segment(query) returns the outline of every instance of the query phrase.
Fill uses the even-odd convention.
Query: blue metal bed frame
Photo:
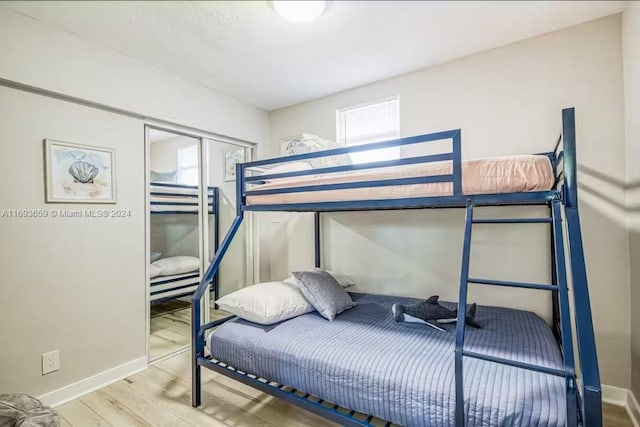
[[[352,426],[371,425],[371,417],[359,420],[352,411],[340,411],[336,405],[327,406],[325,401],[315,402],[308,399],[309,395],[297,394],[269,381],[239,371],[205,354],[205,332],[235,317],[227,317],[201,326],[201,302],[208,282],[217,272],[221,262],[242,222],[246,211],[286,211],[315,212],[315,266],[321,266],[321,212],[361,210],[432,208],[466,208],[466,213],[455,343],[455,375],[456,397],[455,423],[457,427],[465,426],[463,357],[475,358],[566,378],[567,426],[601,427],[602,423],[601,391],[578,208],[575,124],[575,113],[573,107],[562,110],[562,131],[552,152],[540,153],[550,158],[556,178],[556,185],[549,191],[474,195],[463,195],[461,169],[461,133],[459,129],[369,144],[257,161],[237,165],[237,215],[192,299],[192,404],[195,408],[201,404],[201,367],[206,367],[343,425]],[[553,330],[563,355],[563,369],[553,369],[468,351],[464,347],[467,289],[470,284],[516,287],[551,291],[553,296]],[[550,223],[552,267],[550,284],[512,282],[469,277],[469,266],[473,224],[503,224],[508,223]],[[246,196],[416,184],[451,181],[454,193],[449,196],[268,205],[246,205]],[[434,155],[265,175],[248,176],[247,170],[274,164],[440,140],[452,140],[451,152]],[[286,178],[431,162],[452,161],[453,174],[423,177],[329,184],[262,190],[247,189],[247,185],[259,185],[270,179]],[[541,218],[473,219],[474,206],[518,205],[548,205],[550,216]],[[582,374],[582,388],[577,381],[571,322],[575,324],[578,359]],[[567,270],[572,274],[574,313],[570,312]],[[568,258],[565,258],[564,231],[568,236]]]
[[[189,201],[164,201],[150,200],[150,215],[198,215],[198,201],[199,195],[197,194],[198,186],[159,182],[150,182],[150,187],[154,187],[158,190],[151,190],[149,194],[151,198],[156,197],[178,197]],[[213,234],[213,240],[214,244],[213,251],[214,255],[218,250],[219,244],[219,187],[208,186],[207,191],[207,211],[208,215],[214,215]],[[194,279],[195,281],[187,285],[182,284],[181,288],[189,288],[196,284],[200,284],[199,274],[195,274],[179,278],[173,278],[162,281],[156,281],[151,284],[151,296],[161,293],[168,292],[177,288],[160,291],[154,291],[153,287],[157,287],[161,285],[181,280]],[[192,295],[192,291],[190,290],[184,292],[161,298],[150,301],[151,305],[157,304],[188,295]],[[217,299],[219,286],[217,273],[211,280],[211,286]],[[159,206],[180,208],[191,207],[194,209],[184,210],[154,210],[154,208]],[[173,190],[193,190],[197,192],[189,193],[183,194],[170,191]],[[166,189],[164,192],[160,189]]]

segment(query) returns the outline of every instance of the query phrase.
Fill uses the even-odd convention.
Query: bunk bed
[[[363,145],[257,161],[237,165],[237,216],[192,298],[192,405],[201,405],[201,367],[210,369],[343,425],[356,426],[385,424],[422,425],[559,425],[598,427],[602,425],[601,390],[579,218],[577,190],[575,112],[572,107],[562,111],[562,131],[552,151],[529,156],[462,161],[460,129]],[[398,328],[388,314],[391,303],[410,299],[352,293],[357,305],[329,323],[310,313],[270,326],[260,326],[232,316],[205,324],[201,322],[202,299],[209,279],[214,276],[247,211],[315,212],[315,266],[321,267],[321,213],[333,211],[426,208],[462,208],[466,210],[459,290],[458,313],[455,329],[446,335],[431,328]],[[504,281],[470,277],[471,236],[474,225],[514,224],[548,224],[550,236],[551,279],[549,284]],[[465,325],[468,284],[533,289],[551,292],[553,319],[551,327],[533,313],[494,307],[480,307],[477,314],[487,327],[470,331]],[[433,142],[451,140],[450,152],[361,164],[332,166],[314,169],[252,175],[250,170],[280,164],[374,149]],[[474,206],[547,205],[550,215],[538,218],[474,219]],[[500,177],[487,184],[482,177]],[[569,247],[565,254],[565,233]],[[577,379],[577,365],[582,373]],[[569,286],[573,300],[571,310]]]
[[[199,215],[200,209],[200,192],[199,187],[172,183],[158,182],[151,182],[149,196],[150,214],[154,216],[163,215]],[[202,279],[201,270],[198,268],[191,271],[178,274],[160,275],[150,278],[149,284],[151,305],[177,298],[193,294]],[[219,199],[219,188],[210,186],[207,190],[206,213],[213,218],[213,254],[218,250],[219,217],[218,213]],[[218,284],[217,275],[208,280],[217,298],[218,292]]]

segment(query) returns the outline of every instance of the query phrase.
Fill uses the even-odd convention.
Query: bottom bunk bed
[[[445,333],[419,324],[395,322],[391,308],[393,303],[411,304],[418,299],[351,293],[356,306],[344,312],[331,322],[312,312],[274,325],[264,326],[237,318],[225,322],[208,337],[207,346],[216,361],[243,373],[293,388],[302,395],[321,396],[324,401],[403,426],[455,426],[455,404],[454,361],[451,356],[455,346],[455,323]],[[468,426],[566,426],[565,386],[563,378],[474,359],[468,359],[463,362],[466,376],[465,399]],[[483,329],[468,328],[465,341],[468,350],[561,370],[563,365],[561,354],[552,332],[543,319],[533,313],[513,309],[479,306],[476,318]],[[444,303],[452,310],[457,305]]]

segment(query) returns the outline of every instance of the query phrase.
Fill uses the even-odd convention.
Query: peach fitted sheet
[[[551,163],[548,157],[541,155],[520,155],[462,161],[462,185],[464,194],[487,194],[521,192],[543,191],[551,189],[555,180]],[[449,182],[363,188],[247,196],[247,205],[263,205],[338,201],[369,200],[442,196],[452,195],[453,185]],[[277,179],[262,185],[248,186],[248,190],[260,190],[340,183],[405,178],[448,174],[452,174],[452,162],[447,161],[405,166],[373,169],[358,171]]]

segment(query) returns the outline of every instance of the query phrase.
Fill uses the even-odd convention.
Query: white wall
[[[80,205],[48,205],[43,203],[43,137],[117,148],[118,203],[107,208],[131,209],[132,218],[102,221],[95,219],[0,220],[0,278],[0,334],[3,344],[0,353],[0,392],[24,392],[38,396],[146,355],[145,317],[144,125],[141,120],[0,86],[0,209],[76,207]],[[0,7],[0,79],[22,83],[176,123],[255,142],[265,141],[268,134],[268,114],[262,110],[179,78]],[[60,349],[61,368],[58,372],[41,377],[40,358],[43,351]]]
[[[263,110],[233,98],[152,67],[108,49],[14,12],[4,7],[0,7],[0,78],[23,83],[139,113],[153,117],[226,135],[252,142],[263,142],[268,124],[268,117]]]
[[[577,110],[578,163],[618,180],[625,179],[621,28],[620,16],[616,15],[338,94],[270,113],[270,155],[277,155],[279,139],[307,132],[335,140],[335,110],[339,108],[396,95],[400,95],[401,133],[405,136],[461,127],[464,158],[549,151],[560,128],[561,109],[572,105]],[[358,289],[425,297],[436,293],[449,300],[456,300],[459,276],[463,217],[462,210],[417,210],[419,211],[327,214],[325,221],[326,266],[354,275],[359,283]],[[614,205],[583,187],[581,195],[583,230],[602,377],[605,384],[630,387],[630,372],[627,233],[624,220],[620,220]],[[479,229],[474,238],[471,268],[475,275],[545,282],[549,281],[548,236],[542,225]],[[265,214],[261,221],[261,278],[281,278],[293,269],[312,266],[312,217],[298,214]],[[549,296],[539,292],[474,289],[469,300],[486,303],[533,309],[548,318]],[[597,189],[600,184],[598,178],[581,173],[579,178]],[[496,214],[492,207],[481,214],[488,216]]]
[[[629,2],[623,14],[622,27],[622,33],[624,68],[624,79],[626,124],[627,196],[627,204],[629,224],[629,233],[631,277],[630,299],[631,303],[631,330],[632,390],[636,397],[640,396],[640,312],[637,308],[640,304],[640,266],[634,262],[640,255],[640,87],[640,5],[636,2]]]
[[[4,343],[0,352],[0,392],[23,392],[38,395],[145,355],[145,318],[144,215],[144,149],[140,141],[143,124],[139,121],[15,90],[0,87],[0,187],[2,209],[72,209],[102,208],[131,210],[131,217],[118,219],[66,218],[3,218],[0,222],[0,278],[0,334]],[[44,204],[43,142],[44,137],[116,149],[118,201],[115,205]],[[44,351],[60,350],[61,371],[42,377],[40,357]]]

